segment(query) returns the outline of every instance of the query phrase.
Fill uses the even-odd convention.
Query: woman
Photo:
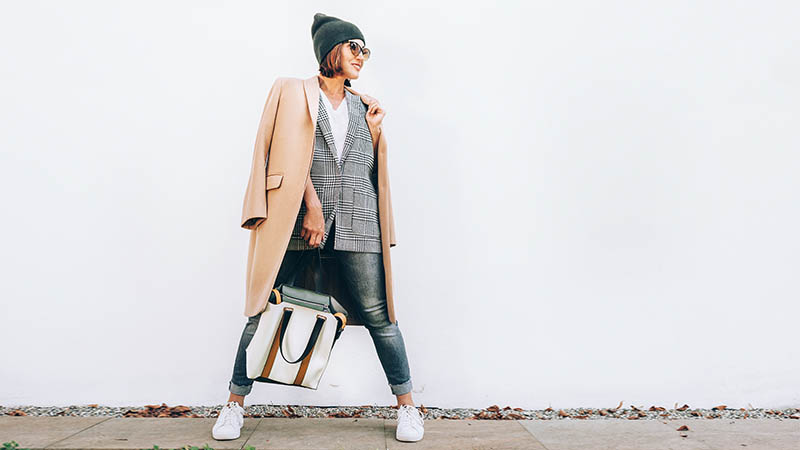
[[[304,251],[320,248],[325,256],[335,260],[342,283],[349,293],[354,311],[369,331],[392,392],[396,396],[398,405],[396,439],[403,441],[419,441],[424,433],[422,416],[414,405],[411,393],[412,386],[403,337],[394,318],[392,303],[387,304],[387,276],[382,253],[388,249],[388,239],[382,239],[381,230],[386,218],[380,219],[378,188],[378,166],[375,151],[385,113],[377,101],[366,96],[360,96],[345,88],[351,79],[357,79],[360,71],[370,55],[361,32],[355,25],[332,16],[317,13],[312,24],[312,37],[320,73],[315,80],[319,90],[319,107],[313,138],[313,158],[291,235],[272,286],[276,287],[289,279]],[[221,410],[212,431],[213,437],[218,440],[237,439],[243,424],[243,398],[251,391],[254,380],[246,377],[246,349],[258,325],[261,312],[249,317],[240,340],[229,388],[229,401]],[[267,169],[267,182],[263,181],[264,172],[253,171],[246,196],[242,227],[254,230],[266,221],[266,204],[270,205],[270,221],[275,222],[281,215],[271,212],[281,206],[277,188],[288,181],[290,171],[279,163],[269,164],[269,154],[278,150],[267,148],[264,165]],[[253,168],[260,167],[259,147],[277,147],[274,124],[280,98],[285,112],[295,109],[288,94],[282,92],[277,81],[266,106],[256,146]],[[252,263],[254,242],[259,239],[253,232],[248,260]],[[253,288],[248,271],[248,291],[261,291]],[[263,193],[266,188],[268,198],[252,199]],[[247,309],[263,311],[261,304]],[[284,115],[280,126],[286,127]]]

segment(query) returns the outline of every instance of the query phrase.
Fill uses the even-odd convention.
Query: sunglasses
[[[372,52],[367,48],[362,46],[354,41],[348,41],[350,49],[354,57],[358,57],[359,53],[363,54],[364,61],[368,60]]]

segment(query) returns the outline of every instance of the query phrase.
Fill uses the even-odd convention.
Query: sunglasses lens
[[[364,59],[365,60],[369,59],[370,54],[370,50],[365,47],[362,48],[360,45],[355,42],[349,42],[351,51],[354,56],[358,56],[361,52],[364,56],[363,55]]]

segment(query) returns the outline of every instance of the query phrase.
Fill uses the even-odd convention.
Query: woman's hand
[[[365,101],[368,106],[366,117],[367,123],[371,130],[379,131],[383,119],[385,115],[385,110],[382,108],[377,100],[367,95],[362,95],[363,100]]]
[[[307,241],[309,245],[315,248],[319,246],[324,235],[324,229],[325,223],[321,203],[306,207],[308,208],[304,217],[301,233],[301,237]]]

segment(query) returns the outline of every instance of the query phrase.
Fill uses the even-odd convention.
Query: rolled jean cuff
[[[395,385],[393,384],[389,384],[393,395],[402,395],[411,392],[412,388],[412,382],[410,378],[409,380],[404,383]]]
[[[252,384],[244,386],[242,386],[235,384],[231,381],[229,384],[229,390],[232,394],[244,396],[248,395],[252,389]]]

